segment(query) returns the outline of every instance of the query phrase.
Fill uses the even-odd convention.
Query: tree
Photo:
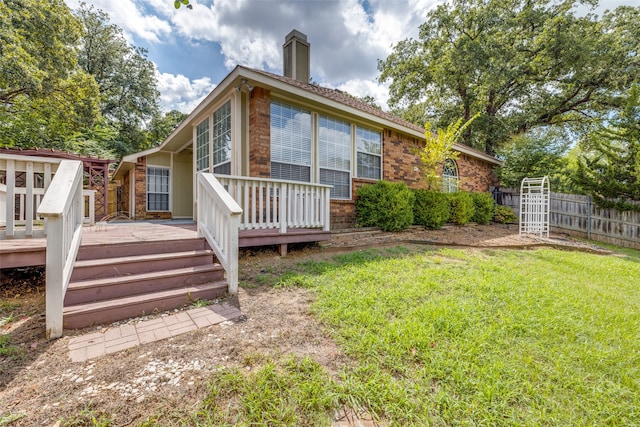
[[[640,205],[629,202],[640,201],[640,87],[634,83],[627,94],[625,108],[610,120],[609,125],[595,131],[582,140],[580,146],[582,152],[575,177],[576,183],[585,193],[590,194],[599,206],[608,207],[614,207],[625,210],[640,210]]]
[[[193,7],[189,2],[189,0],[175,0],[174,2],[174,6],[177,10],[178,9],[183,5],[185,5],[188,9],[192,9]]]
[[[85,28],[79,54],[79,64],[88,73],[94,76],[100,91],[100,106],[102,114],[108,123],[116,128],[119,134],[118,142],[113,148],[121,155],[147,148],[147,140],[143,130],[158,113],[158,94],[154,64],[147,59],[145,50],[133,47],[128,44],[121,29],[117,26],[109,23],[109,16],[104,12],[87,6],[83,3],[76,13]]]
[[[503,186],[519,188],[523,178],[548,176],[552,190],[556,192],[571,192],[573,188],[569,168],[569,161],[568,152],[572,144],[571,136],[556,128],[545,127],[533,130],[515,137],[502,146],[498,154],[503,161],[503,166],[496,170]]]
[[[188,115],[177,110],[173,110],[163,114],[159,114],[152,119],[148,131],[148,142],[150,146],[156,146],[163,142],[169,135]]]
[[[451,123],[444,129],[440,128],[434,132],[430,123],[425,124],[425,145],[419,152],[421,162],[422,172],[427,185],[427,189],[434,190],[441,189],[441,176],[439,172],[446,159],[456,160],[458,153],[452,149],[454,144],[460,139],[465,131],[478,116],[477,115],[467,120],[464,124],[462,118],[458,119],[455,123]]]
[[[0,140],[4,146],[37,147],[69,149],[68,137],[79,129],[90,128],[99,116],[97,105],[97,86],[93,78],[78,67],[76,47],[83,28],[62,0],[9,0],[0,2]]]
[[[581,3],[598,4],[588,0],[452,0],[441,5],[429,12],[425,23],[420,26],[419,40],[407,39],[397,44],[388,58],[378,63],[381,82],[390,81],[390,106],[398,111],[406,110],[406,118],[420,124],[433,120],[441,127],[459,117],[467,120],[477,113],[482,114],[463,135],[464,142],[492,154],[514,135],[521,134],[539,126],[552,126],[579,123],[605,117],[611,109],[621,105],[615,95],[628,86],[640,70],[638,55],[640,49],[639,24],[640,8],[622,7],[607,13],[600,22],[592,15],[577,17],[573,7]]]

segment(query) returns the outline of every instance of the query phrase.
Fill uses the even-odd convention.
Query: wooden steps
[[[227,292],[227,284],[222,266],[213,262],[214,255],[204,239],[183,239],[165,241],[131,242],[119,244],[81,246],[66,294],[63,320],[65,329],[73,329],[106,323],[166,310],[189,304],[199,299],[213,299]]]

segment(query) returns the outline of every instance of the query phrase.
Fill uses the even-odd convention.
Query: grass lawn
[[[312,311],[331,331],[343,351],[354,361],[332,378],[312,359],[255,360],[260,368],[249,374],[230,369],[220,371],[213,379],[203,407],[186,424],[207,425],[329,425],[331,412],[342,406],[364,409],[387,425],[515,425],[614,425],[625,426],[640,425],[640,254],[632,251],[606,256],[555,250],[427,250],[416,252],[400,247],[388,250],[370,250],[335,256],[332,261],[299,263],[296,271],[274,280],[277,286],[306,286],[318,295]]]

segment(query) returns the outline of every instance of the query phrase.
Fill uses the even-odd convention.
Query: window
[[[230,174],[231,132],[231,102],[229,101],[213,113],[213,168],[214,173],[225,174]]]
[[[209,171],[209,119],[206,119],[198,125],[197,124],[196,131],[196,167],[197,171]]]
[[[450,193],[458,191],[458,169],[456,163],[451,159],[446,159],[443,166],[442,182],[443,184],[443,192]]]
[[[170,175],[170,171],[168,168],[152,167],[147,167],[147,211],[169,211],[169,195],[170,183],[169,179]]]
[[[382,142],[380,133],[364,128],[358,127],[356,132],[357,164],[357,177],[362,178],[381,180],[381,150]]]
[[[270,127],[271,137],[271,178],[308,182],[311,180],[311,112],[300,109],[277,101],[271,101],[271,123]]]
[[[351,179],[350,175],[351,167],[351,127],[348,123],[324,116],[319,116],[318,134],[320,177],[320,184],[334,185],[331,191],[331,198],[350,199]]]

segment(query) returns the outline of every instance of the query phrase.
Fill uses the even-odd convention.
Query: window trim
[[[195,154],[194,158],[196,174],[198,172],[209,172],[211,165],[211,138],[212,140],[211,132],[212,134],[210,119],[207,115],[207,117],[198,123],[194,127]],[[203,158],[204,160],[205,156],[207,160],[207,164],[205,168],[199,169],[199,159],[198,132],[198,128],[205,123],[207,123],[206,154]]]
[[[172,212],[172,178],[171,167],[161,166],[159,165],[147,164],[145,174],[146,181],[145,196],[145,208],[147,212]],[[158,192],[154,192],[150,194],[168,194],[167,206],[167,210],[157,209],[153,210],[149,209],[149,199],[148,197],[150,193],[149,190],[149,169],[159,169],[168,171],[168,188],[167,193]]]
[[[367,126],[357,124],[355,125],[354,140],[354,149],[356,154],[354,163],[355,175],[358,179],[369,180],[374,181],[378,181],[383,179],[383,163],[382,161],[384,136],[383,131],[379,131]],[[361,153],[367,155],[378,157],[380,164],[380,176],[376,178],[361,176],[358,172],[358,155]],[[358,148],[358,128],[372,133],[378,134],[380,137],[380,154],[372,153],[368,151],[363,151]]]
[[[233,112],[231,99],[230,99],[223,103],[216,109],[210,113],[211,121],[211,133],[210,137],[211,151],[210,169],[213,171],[220,166],[224,165],[228,162],[231,167],[232,154],[233,126]],[[215,137],[214,130],[216,125],[215,114],[227,106],[228,104],[229,122],[229,128],[224,132],[229,134],[229,154],[227,159],[219,163],[215,163],[215,154],[216,150],[215,143]]]
[[[316,181],[316,174],[319,169],[317,167],[317,161],[315,157],[314,148],[317,140],[315,134],[317,126],[316,114],[309,108],[296,105],[280,99],[271,98],[269,103],[270,107],[269,115],[270,137],[269,145],[270,149],[270,178],[275,179],[284,179],[280,177],[273,178],[273,163],[290,166],[309,169],[309,181],[294,180],[297,182],[312,183]],[[309,147],[308,149],[309,157],[308,164],[301,162],[297,163],[293,162],[286,162],[273,157],[274,152],[273,148],[274,144],[273,119],[273,104],[275,103],[287,108],[309,114]],[[307,150],[298,150],[305,153]]]
[[[459,189],[459,169],[456,161],[452,159],[448,158],[443,162],[442,181],[442,191],[445,193],[456,193]],[[448,174],[447,171],[453,171],[453,174]]]
[[[322,170],[334,172],[347,173],[348,177],[347,186],[348,184],[348,195],[345,197],[340,197],[332,195],[329,197],[334,200],[351,200],[353,196],[352,194],[353,168],[353,150],[354,138],[353,125],[349,121],[327,114],[319,113],[318,116],[316,130],[317,128],[317,134],[318,180],[320,184],[332,185],[331,184],[323,183],[321,178],[322,174]],[[322,166],[320,152],[322,142],[320,136],[321,122],[323,118],[326,120],[331,120],[344,125],[348,128],[348,137],[349,143],[348,150],[349,156],[348,160],[349,166],[345,169],[340,169]]]

